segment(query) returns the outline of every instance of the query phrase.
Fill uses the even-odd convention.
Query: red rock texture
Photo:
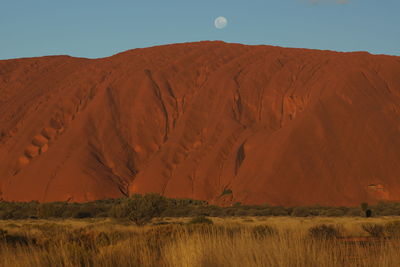
[[[344,53],[263,46],[249,46],[216,42],[201,42],[132,50],[107,58],[92,60],[60,56],[0,61],[0,198],[5,200],[82,201],[121,196],[134,193],[157,192],[170,197],[203,199],[218,204],[238,202],[254,204],[267,203],[275,205],[357,205],[361,202],[375,202],[381,200],[400,201],[400,58],[366,53]],[[230,189],[232,194],[222,196],[223,189]]]

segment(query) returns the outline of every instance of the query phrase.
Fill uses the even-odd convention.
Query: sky
[[[0,0],[0,59],[42,56],[59,54],[91,58],[106,57],[126,50],[165,44],[211,40],[216,40],[253,45],[257,44],[342,51],[367,51],[374,54],[400,55],[400,0]],[[228,21],[227,27],[217,30],[213,21],[220,16],[226,17]]]

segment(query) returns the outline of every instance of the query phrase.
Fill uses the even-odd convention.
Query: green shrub
[[[315,226],[310,228],[309,231],[309,233],[310,237],[318,239],[326,240],[340,237],[340,232],[336,227],[329,225],[322,224],[322,225]]]
[[[118,206],[116,208],[119,216],[127,218],[139,226],[142,226],[148,223],[155,217],[160,216],[167,206],[167,202],[165,198],[157,194],[147,194],[143,196],[138,194],[137,194],[125,200]]]
[[[232,195],[233,193],[231,189],[225,188],[221,194],[220,196],[223,197],[221,196],[228,195]]]

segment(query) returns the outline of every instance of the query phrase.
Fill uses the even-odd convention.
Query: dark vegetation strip
[[[389,203],[381,202],[374,206],[369,207],[364,203],[359,207],[326,207],[320,206],[294,207],[271,206],[266,204],[262,205],[242,205],[238,203],[228,207],[222,207],[209,204],[203,201],[187,199],[170,199],[154,194],[146,195],[135,195],[128,198],[99,200],[91,202],[81,203],[58,202],[46,203],[40,203],[35,201],[29,202],[10,202],[0,201],[0,220],[17,219],[77,218],[138,218],[146,217],[142,221],[134,219],[134,222],[139,225],[154,217],[189,217],[204,216],[221,217],[244,216],[291,216],[296,217],[319,216],[339,217],[344,216],[365,216],[366,214],[372,216],[400,216],[400,203]]]

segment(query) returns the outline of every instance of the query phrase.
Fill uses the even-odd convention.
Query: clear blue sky
[[[377,54],[400,55],[400,0],[242,0],[0,0],[0,59],[61,54],[92,58],[108,56],[129,49],[172,43],[206,40],[219,40],[247,44],[266,44],[290,47],[298,47],[347,51],[367,51]],[[227,28],[220,30],[215,28],[213,22],[217,16],[224,16],[230,21]]]

